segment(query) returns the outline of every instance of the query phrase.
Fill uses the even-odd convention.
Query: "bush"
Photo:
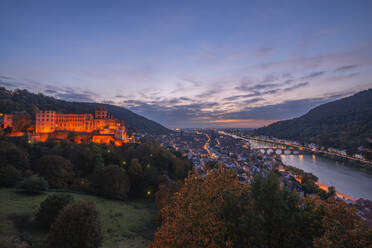
[[[61,211],[52,227],[47,239],[45,243],[45,247],[62,248],[99,248],[102,242],[101,223],[99,219],[99,214],[93,203],[81,201],[80,202],[72,203],[68,205]]]
[[[116,199],[126,199],[130,188],[130,184],[128,174],[127,176],[126,170],[116,165],[110,165],[96,171],[93,180],[93,191],[98,194],[104,196]]]
[[[44,178],[34,175],[26,179],[21,182],[19,187],[22,189],[23,189],[28,192],[35,193],[40,193],[47,190],[48,188],[48,183]]]
[[[16,184],[21,178],[21,173],[14,167],[10,165],[6,165],[2,167],[0,167],[0,186],[9,187],[14,187]]]
[[[40,207],[36,215],[36,219],[40,225],[44,227],[45,228],[49,228],[53,224],[59,213],[64,207],[73,202],[73,197],[70,195],[63,194],[61,195],[51,195],[46,198],[40,205]]]

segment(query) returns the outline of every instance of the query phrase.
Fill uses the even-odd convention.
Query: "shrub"
[[[116,199],[126,199],[130,188],[130,184],[128,174],[127,176],[126,170],[116,165],[110,165],[96,171],[93,180],[93,191],[98,194],[104,196]]]
[[[52,226],[47,239],[45,243],[45,247],[62,248],[99,248],[102,242],[101,223],[99,219],[99,214],[93,203],[80,201],[78,202],[69,204],[59,214],[55,222]]]
[[[26,179],[21,182],[19,187],[22,189],[23,189],[28,192],[35,193],[39,193],[47,190],[48,188],[48,183],[44,178],[34,175]]]
[[[61,195],[51,195],[46,198],[40,205],[40,207],[36,215],[36,219],[39,223],[39,224],[45,228],[50,228],[50,227],[54,222],[58,215],[61,210],[70,203],[73,202],[73,198],[71,195],[63,194]]]
[[[0,167],[0,186],[9,187],[14,187],[16,184],[21,178],[21,173],[14,167],[10,165],[6,165],[2,167]]]

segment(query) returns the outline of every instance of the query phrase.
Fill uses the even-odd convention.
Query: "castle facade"
[[[44,110],[36,112],[34,130],[32,133],[32,140],[37,141],[45,141],[50,138],[57,139],[72,139],[78,143],[85,141],[89,141],[97,143],[104,143],[108,144],[112,142],[116,145],[133,141],[133,137],[128,137],[124,121],[116,119],[108,112],[105,106],[96,106],[94,114],[84,113],[86,114],[62,114],[52,110]],[[14,115],[10,114],[4,115],[4,128],[14,128]]]

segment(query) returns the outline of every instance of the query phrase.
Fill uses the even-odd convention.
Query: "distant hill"
[[[9,113],[17,111],[24,111],[34,116],[34,114],[38,109],[45,110],[54,110],[60,113],[94,113],[94,108],[99,103],[73,102],[69,102],[57,99],[41,94],[35,94],[31,93],[26,90],[20,90],[10,91],[0,86],[0,113]],[[172,131],[159,124],[135,113],[125,108],[117,106],[105,104],[99,104],[106,106],[109,112],[113,114],[115,118],[125,121],[128,129],[132,131],[151,134],[166,134]]]
[[[352,96],[321,105],[311,110],[306,114],[300,117],[289,120],[277,122],[265,127],[255,130],[254,135],[263,135],[295,140],[302,142],[313,142],[319,145],[327,147],[333,147],[346,149],[350,152],[355,152],[360,145],[368,147],[372,146],[368,139],[372,139],[372,88],[355,94]]]

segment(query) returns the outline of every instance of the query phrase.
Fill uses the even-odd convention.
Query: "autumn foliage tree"
[[[307,196],[301,199],[297,194],[286,189],[281,185],[274,171],[265,176],[261,175],[254,177],[250,185],[239,182],[234,172],[220,166],[208,172],[205,178],[191,173],[178,192],[174,184],[162,185],[156,196],[157,205],[160,209],[161,225],[155,235],[152,247],[230,247],[238,248],[253,247],[271,248],[324,247],[371,247],[371,232],[353,209],[349,207],[342,201],[336,201],[330,197],[326,202],[317,196]]]
[[[199,175],[193,174],[188,177],[180,191],[174,194],[172,201],[161,210],[162,224],[155,236],[155,239],[151,247],[226,247],[230,245],[226,239],[226,226],[221,211],[225,203],[225,194],[228,192],[238,197],[246,190],[246,185],[241,184],[233,172],[223,167],[222,166],[209,174],[203,180]]]
[[[314,248],[346,248],[351,247],[355,248],[372,247],[372,228],[367,226],[367,224],[357,214],[356,210],[348,205],[343,201],[332,201],[325,203],[327,206],[325,217],[324,215],[322,219],[322,227],[324,231],[322,235],[314,239]]]

